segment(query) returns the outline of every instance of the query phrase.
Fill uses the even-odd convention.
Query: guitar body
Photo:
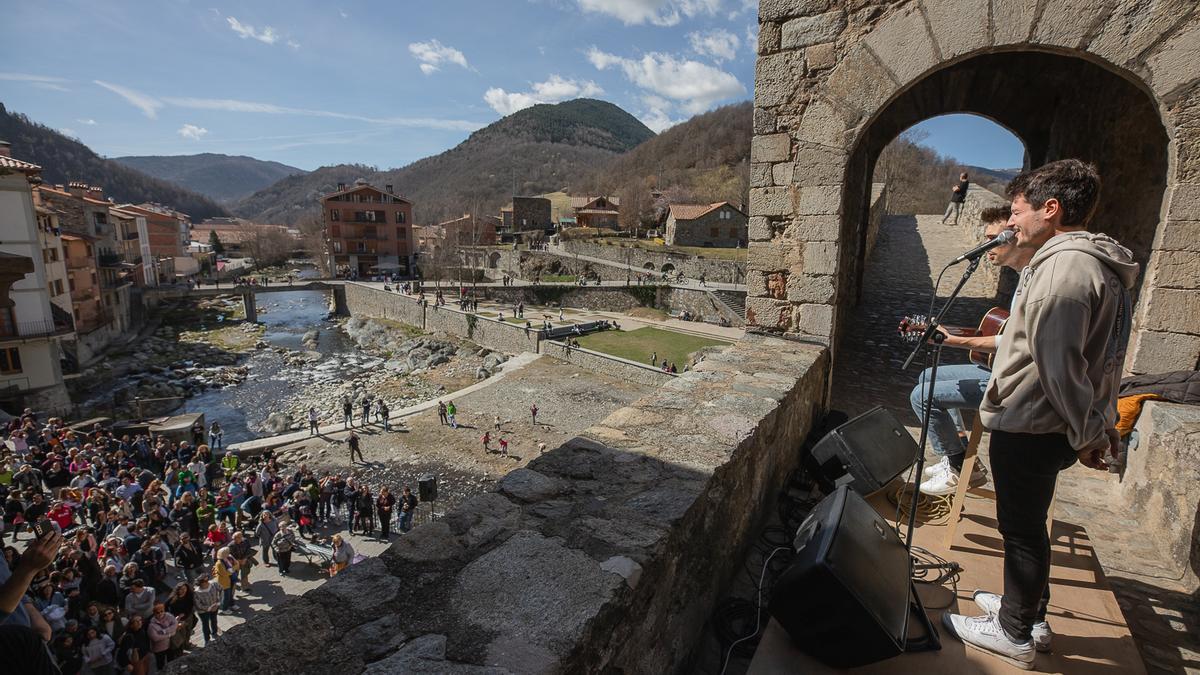
[[[949,334],[962,337],[982,337],[998,335],[1009,317],[1009,313],[1006,309],[999,307],[993,307],[986,312],[977,328],[942,326]],[[902,338],[908,341],[919,340],[928,325],[928,320],[922,316],[915,317],[905,317],[901,322],[898,330]],[[969,354],[970,361],[985,368],[990,369],[995,354],[973,350]]]

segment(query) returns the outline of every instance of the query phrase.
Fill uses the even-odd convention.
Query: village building
[[[48,281],[47,264],[48,250],[59,250],[52,232],[45,238],[40,229],[42,220],[34,203],[31,181],[36,181],[41,170],[39,166],[12,157],[7,143],[0,144],[0,284],[6,292],[0,294],[0,407],[19,410],[29,407],[41,410],[63,411],[71,403],[63,381],[60,340],[75,329],[69,316],[51,301],[51,285]]]
[[[615,197],[599,196],[587,196],[583,197],[571,197],[571,206],[576,226],[582,227],[618,229],[620,199]]]
[[[448,245],[453,246],[487,246],[494,245],[499,242],[498,230],[500,225],[500,219],[494,216],[485,215],[473,220],[470,214],[465,214],[459,218],[439,223],[433,233],[434,237],[438,239],[437,245],[444,246]]]
[[[668,245],[677,246],[716,247],[745,247],[747,242],[748,215],[727,201],[708,204],[670,204],[663,241]]]
[[[501,231],[503,236],[507,238],[518,233],[532,231],[552,231],[554,227],[554,222],[552,218],[552,204],[550,199],[540,196],[521,196],[514,197],[511,203],[501,208]]]
[[[198,267],[187,251],[191,236],[191,224],[189,216],[163,205],[150,203],[144,203],[136,205],[130,204],[121,205],[120,210],[145,217],[149,253],[154,258],[157,269],[159,283],[173,283],[196,275],[199,271]]]
[[[394,193],[392,184],[380,189],[359,178],[351,187],[340,183],[336,191],[320,198],[329,268],[338,276],[368,276],[376,274],[397,274],[409,277],[413,268],[412,202]]]

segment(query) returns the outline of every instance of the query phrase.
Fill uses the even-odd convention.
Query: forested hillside
[[[113,160],[155,177],[162,179],[222,202],[233,201],[274,184],[287,176],[305,173],[304,170],[277,162],[259,160],[253,157],[206,153],[191,155],[161,156],[138,156],[118,157]]]
[[[43,168],[42,177],[47,183],[60,184],[79,181],[103,187],[106,195],[118,202],[156,202],[170,206],[190,215],[195,222],[209,217],[229,215],[224,208],[209,198],[173,184],[150,176],[112,160],[102,158],[85,145],[50,128],[32,121],[24,115],[10,112],[0,103],[0,139],[10,142],[13,156],[39,165]]]

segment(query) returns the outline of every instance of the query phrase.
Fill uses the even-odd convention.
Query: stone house
[[[747,240],[748,215],[727,201],[709,204],[670,204],[668,212],[664,238],[666,245],[713,247],[745,247]]]
[[[574,213],[576,227],[582,227],[618,229],[618,225],[620,202],[619,198],[604,196],[586,196],[584,197],[571,197],[571,206]]]
[[[503,234],[510,235],[525,231],[536,230],[548,231],[553,229],[552,208],[551,200],[544,197],[537,196],[533,197],[514,197],[513,202],[501,208],[502,230]]]

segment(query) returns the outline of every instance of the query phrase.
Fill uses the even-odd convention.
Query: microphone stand
[[[919,450],[916,460],[916,481],[908,516],[908,524],[905,545],[910,560],[910,579],[914,566],[912,554],[916,515],[920,492],[919,488],[925,465],[925,458],[936,377],[942,351],[945,334],[938,330],[945,315],[957,299],[965,285],[981,263],[982,254],[970,260],[958,283],[936,315],[931,318],[920,340],[902,366],[903,371],[909,369],[919,353],[928,346],[933,356],[928,375],[923,384],[926,388],[919,443]],[[916,646],[921,650],[940,649],[940,642],[936,629],[929,620],[915,592],[915,585],[910,583],[910,605],[914,602],[929,633],[923,644]],[[921,564],[920,569],[939,569],[954,573],[962,569],[957,563],[950,562],[943,564]],[[904,648],[909,652],[909,643],[906,635]]]

